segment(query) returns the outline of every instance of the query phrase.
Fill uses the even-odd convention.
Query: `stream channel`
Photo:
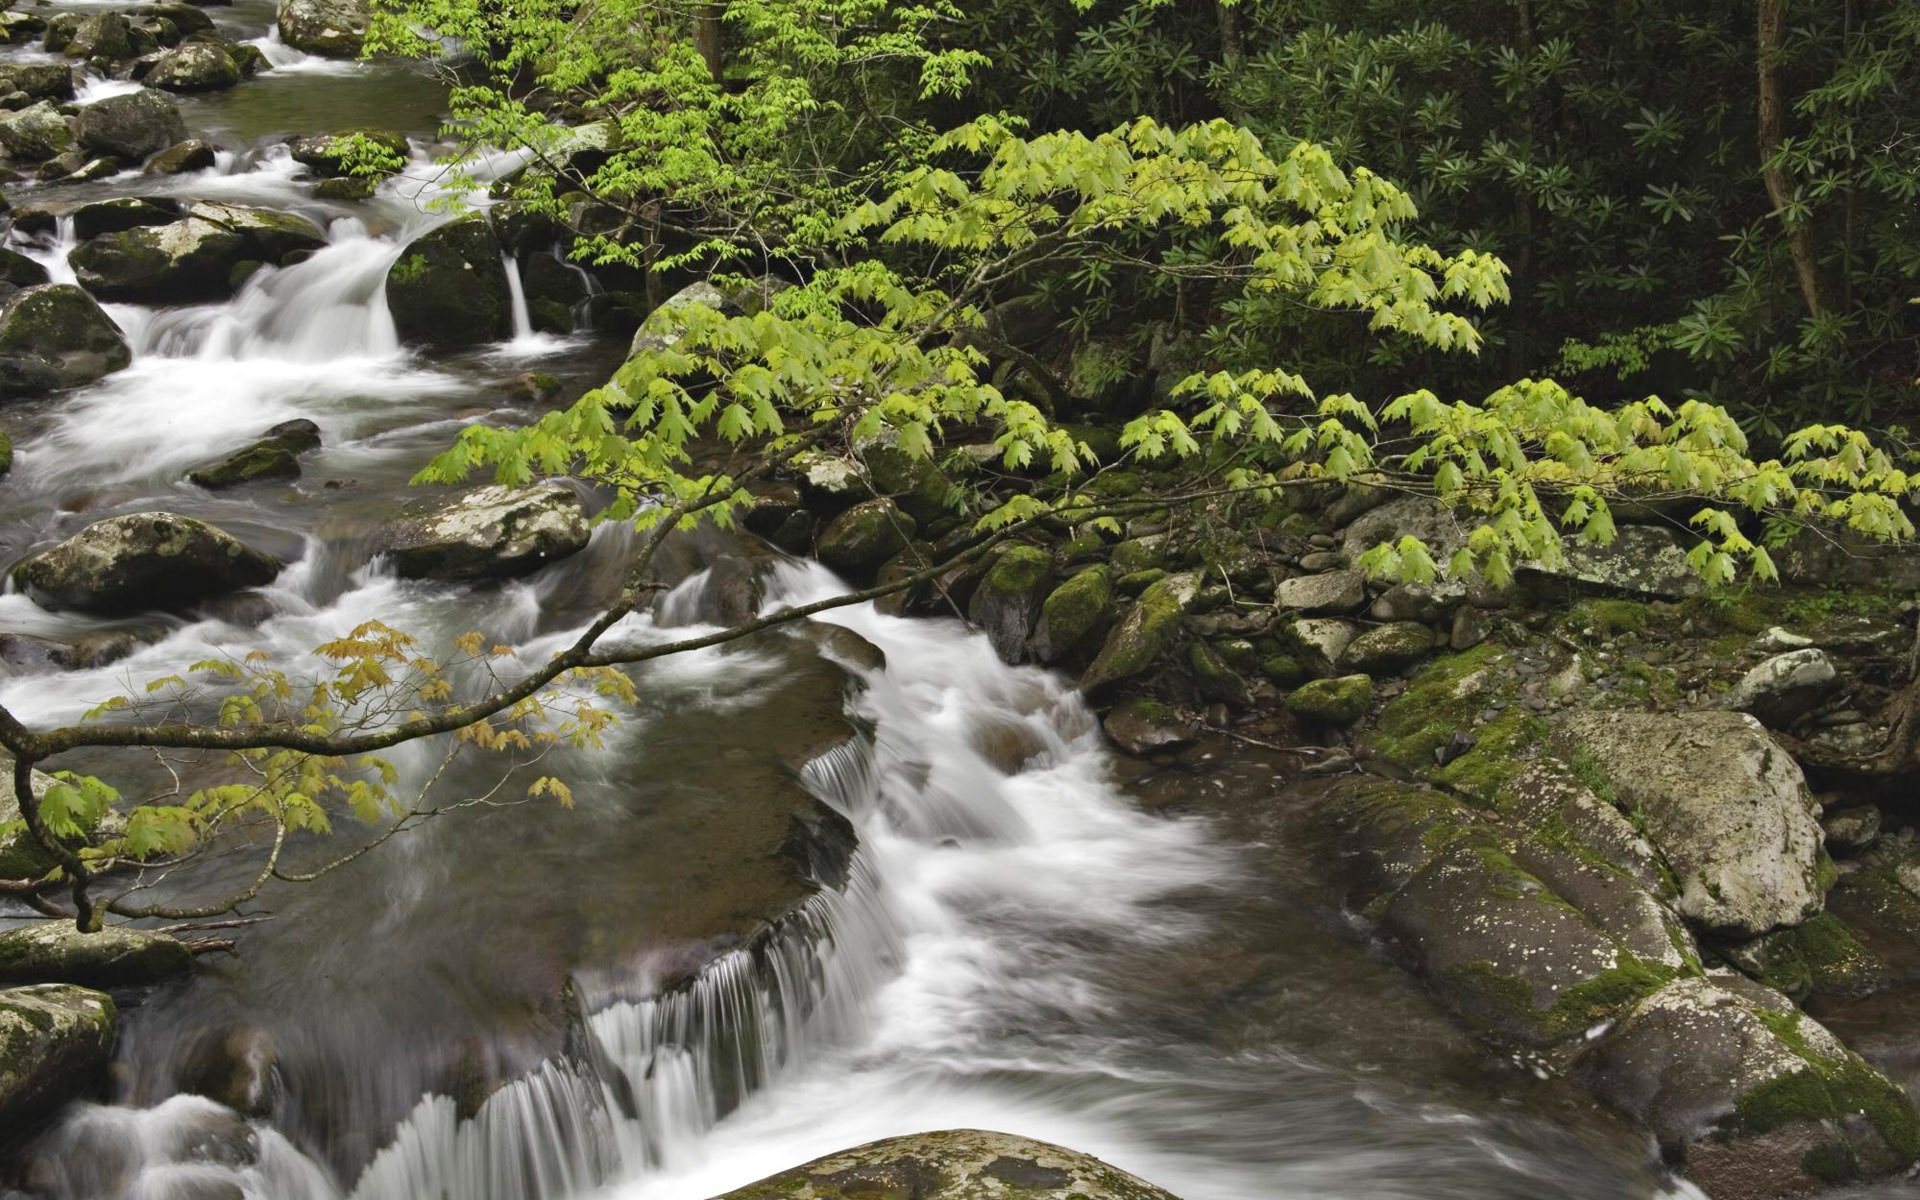
[[[958,621],[890,618],[862,606],[830,617],[885,654],[884,666],[823,628],[665,660],[636,674],[641,700],[599,752],[555,756],[577,802],[483,805],[431,823],[316,883],[272,889],[257,906],[273,918],[234,932],[239,951],[124,1006],[113,1103],[70,1111],[31,1150],[32,1195],[69,1200],[247,1197],[251,1200],[700,1200],[836,1149],[899,1133],[963,1126],[998,1128],[1091,1152],[1191,1200],[1621,1198],[1696,1195],[1660,1172],[1650,1146],[1561,1086],[1483,1052],[1364,944],[1264,807],[1283,780],[1258,752],[1223,744],[1159,771],[1117,759],[1068,681],[1006,664]],[[411,67],[310,59],[271,40],[271,7],[245,0],[211,12],[228,37],[260,40],[275,66],[233,90],[181,101],[190,132],[225,147],[211,170],[9,191],[14,203],[156,194],[267,207],[311,218],[329,231],[329,245],[298,266],[261,269],[229,303],[176,307],[106,306],[136,350],[133,366],[95,385],[6,410],[18,462],[0,489],[0,550],[11,560],[109,514],[163,509],[208,519],[290,564],[268,588],[182,617],[102,621],[0,595],[0,631],[71,642],[133,634],[139,648],[104,667],[7,673],[0,700],[36,725],[75,720],[94,703],[207,657],[263,651],[297,668],[316,645],[374,617],[441,648],[472,628],[530,658],[565,642],[617,587],[631,533],[603,526],[585,552],[513,583],[472,586],[401,581],[370,551],[370,532],[405,502],[409,476],[469,421],[524,422],[505,384],[535,366],[577,393],[605,376],[623,348],[588,338],[524,334],[474,353],[428,357],[401,345],[386,303],[385,274],[409,241],[446,218],[432,140],[444,94]],[[414,164],[365,202],[317,201],[285,138],[365,124],[410,132]],[[182,481],[184,471],[295,417],[317,422],[324,440],[299,481],[209,493]],[[792,819],[820,801],[851,820],[858,848],[778,875],[765,864]],[[696,549],[677,592],[622,635],[642,639],[707,619]],[[203,1098],[209,1063],[245,1062],[270,1059],[246,1116]],[[765,605],[827,595],[840,585],[820,567],[790,560],[772,572]],[[10,242],[71,281],[68,226]],[[499,782],[470,767],[439,783],[447,795],[486,796]],[[433,746],[395,758],[415,784],[435,769]],[[245,877],[251,858],[205,869]],[[820,886],[795,902],[795,870]],[[136,85],[100,82],[81,101]]]

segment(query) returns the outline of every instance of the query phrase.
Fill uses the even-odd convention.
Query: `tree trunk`
[[[723,1],[699,4],[694,15],[694,37],[696,48],[704,60],[717,87],[724,87],[725,57],[723,39],[723,18],[725,7]]]
[[[1757,51],[1758,93],[1758,136],[1763,178],[1769,198],[1787,233],[1791,253],[1805,307],[1812,318],[1823,315],[1816,260],[1810,234],[1804,223],[1792,222],[1786,213],[1792,201],[1792,190],[1785,172],[1774,163],[1784,138],[1784,105],[1778,77],[1778,61],[1783,41],[1785,17],[1785,0],[1759,0]]]

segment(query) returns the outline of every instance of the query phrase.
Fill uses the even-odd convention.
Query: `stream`
[[[29,1195],[61,1200],[437,1200],[701,1200],[836,1149],[900,1133],[960,1126],[1002,1129],[1096,1154],[1189,1200],[1619,1198],[1697,1195],[1663,1175],[1648,1143],[1560,1085],[1488,1056],[1363,942],[1261,805],[1283,780],[1260,752],[1219,744],[1176,771],[1119,762],[1069,680],[1005,664],[959,621],[896,619],[859,606],[824,618],[881,651],[882,666],[817,628],[661,661],[636,673],[641,698],[600,751],[556,755],[577,804],[485,804],[427,825],[322,880],[262,897],[271,919],[235,932],[239,953],[124,1006],[114,1104],[77,1107],[29,1150]],[[432,162],[440,87],[408,66],[310,59],[273,38],[267,2],[211,10],[228,36],[258,40],[274,68],[232,90],[182,101],[190,132],[224,146],[214,169],[173,177],[124,176],[44,192],[63,201],[143,194],[227,201],[302,214],[329,230],[329,245],[296,267],[263,269],[227,304],[105,307],[136,349],[132,367],[87,388],[7,408],[17,465],[0,487],[0,547],[9,561],[113,513],[165,509],[207,519],[290,564],[269,587],[194,614],[110,620],[44,610],[14,590],[0,596],[0,632],[72,642],[131,637],[138,647],[105,667],[0,674],[0,700],[34,724],[74,721],[93,704],[212,655],[261,651],[297,669],[316,645],[376,618],[442,648],[471,628],[531,659],[564,644],[617,588],[632,534],[603,526],[584,553],[509,584],[469,586],[401,581],[369,549],[371,532],[405,501],[409,477],[466,423],[528,420],[504,385],[529,367],[554,372],[574,395],[607,375],[623,346],[531,334],[521,302],[509,343],[431,358],[402,347],[386,302],[384,275],[408,242],[444,219],[445,184]],[[742,854],[766,798],[829,805],[851,822],[859,843],[842,871],[770,932],[753,918],[774,901]],[[362,123],[412,133],[415,161],[367,202],[323,202],[280,142]],[[297,416],[318,423],[324,440],[299,481],[210,493],[181,481],[184,471]],[[197,1094],[210,1046],[238,1040],[270,1058],[261,1110],[247,1117]],[[628,618],[615,634],[643,641],[705,622],[698,554],[658,616]],[[767,608],[828,596],[843,586],[820,566],[781,559],[764,585]],[[68,226],[11,242],[69,282]],[[501,783],[471,763],[434,784],[450,795],[486,797]],[[438,750],[420,745],[394,756],[408,783],[433,780]],[[244,878],[252,862],[239,854],[198,879]],[[163,784],[115,759],[123,791]]]

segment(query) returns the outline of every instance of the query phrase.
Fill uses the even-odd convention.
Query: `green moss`
[[[1196,687],[1202,697],[1207,700],[1233,704],[1244,704],[1248,697],[1246,683],[1226,665],[1205,642],[1194,641],[1189,648],[1189,666],[1193,673]]]
[[[1193,591],[1193,575],[1167,576],[1151,585],[1141,594],[1134,607],[1108,637],[1098,656],[1082,680],[1083,687],[1092,690],[1140,674],[1160,659],[1172,646],[1181,629],[1181,621]]]
[[[407,283],[413,282],[425,274],[429,266],[428,260],[423,254],[413,253],[398,260],[389,271],[389,281]]]
[[[1163,534],[1151,537],[1135,539],[1120,543],[1113,548],[1111,560],[1115,570],[1124,576],[1129,574],[1167,566],[1169,558],[1167,539]]]
[[[1761,1010],[1757,1017],[1789,1048],[1805,1062],[1807,1067],[1781,1075],[1751,1090],[1736,1101],[1735,1123],[1740,1131],[1762,1134],[1797,1121],[1838,1121],[1855,1114],[1863,1115],[1892,1149],[1908,1159],[1920,1154],[1920,1118],[1906,1094],[1855,1054],[1833,1059],[1814,1052],[1801,1030],[1802,1013]]]
[[[1568,627],[1579,630],[1589,630],[1597,637],[1614,637],[1627,632],[1644,632],[1654,616],[1650,607],[1646,602],[1620,599],[1589,599],[1573,607],[1566,616],[1565,623]]]
[[[1168,577],[1169,572],[1161,568],[1151,568],[1122,575],[1116,582],[1116,587],[1123,595],[1138,596],[1154,584]]]
[[[1860,1175],[1859,1159],[1851,1147],[1840,1141],[1828,1141],[1810,1149],[1801,1157],[1799,1165],[1806,1174],[1829,1185],[1841,1185],[1855,1181]]]
[[[1372,679],[1365,675],[1351,675],[1337,678],[1315,680],[1298,688],[1287,697],[1287,707],[1297,715],[1309,720],[1338,725],[1351,724],[1365,714],[1373,701],[1374,687]]]
[[[1437,768],[1436,752],[1451,742],[1456,733],[1472,732],[1474,719],[1494,700],[1511,697],[1511,684],[1502,671],[1504,651],[1490,644],[1434,661],[1412,678],[1407,688],[1383,709],[1368,744],[1374,754],[1392,764],[1425,777]]]
[[[1817,856],[1814,871],[1814,884],[1817,891],[1824,896],[1838,882],[1839,874],[1837,865],[1823,848]]]
[[[13,464],[13,446],[10,436],[3,431],[0,431],[0,477],[9,472]]]
[[[1072,577],[1053,590],[1043,602],[1037,636],[1053,656],[1065,655],[1090,643],[1094,635],[1103,631],[1111,621],[1115,598],[1111,571],[1103,565],[1087,569]]]
[[[1489,804],[1500,805],[1503,795],[1535,755],[1548,734],[1545,723],[1520,706],[1510,706],[1473,731],[1476,739],[1472,748],[1443,767],[1429,764],[1430,777],[1435,782]]]
[[[1556,999],[1549,1012],[1549,1025],[1558,1031],[1570,1033],[1589,1028],[1600,1021],[1619,1014],[1680,976],[1680,972],[1663,964],[1645,961],[1622,950],[1615,966],[1584,982],[1565,989]]]
[[[1277,686],[1295,686],[1307,678],[1311,673],[1293,656],[1285,654],[1273,654],[1263,659],[1260,665],[1261,672]]]
[[[1036,592],[1046,584],[1052,569],[1052,556],[1045,551],[1033,546],[1014,545],[1000,555],[980,585],[985,591],[1011,596]]]

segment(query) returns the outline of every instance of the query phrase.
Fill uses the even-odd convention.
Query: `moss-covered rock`
[[[1425,625],[1413,622],[1398,622],[1377,627],[1360,634],[1351,641],[1341,655],[1341,666],[1353,671],[1374,674],[1393,673],[1412,665],[1432,652],[1434,645],[1433,632]]]
[[[320,445],[319,427],[309,420],[297,419],[273,427],[259,440],[218,461],[189,471],[187,479],[194,484],[213,490],[235,487],[246,483],[297,478],[301,472],[297,455]]]
[[[146,85],[178,93],[192,93],[224,90],[237,85],[245,77],[242,65],[225,44],[202,40],[185,42],[161,54],[141,81]]]
[[[444,349],[475,345],[505,339],[511,332],[511,299],[498,242],[483,214],[472,213],[442,225],[410,243],[388,272],[387,296],[398,333],[405,342]]]
[[[1802,1003],[1815,995],[1824,1000],[1857,998],[1873,993],[1891,981],[1888,965],[1866,948],[1840,918],[1830,913],[1822,913],[1793,928],[1780,930],[1745,943],[1722,947],[1723,956],[1748,976]]]
[[[22,879],[37,878],[54,869],[58,863],[22,827],[12,832],[0,833],[0,879]],[[0,753],[0,828],[21,821],[21,813],[13,787],[13,758]],[[124,820],[116,813],[110,811],[85,826],[82,833],[90,839],[97,834],[116,834],[124,829]],[[32,777],[35,796],[43,796],[54,781],[51,776],[36,770]]]
[[[1795,924],[1821,910],[1825,888],[1820,883],[1821,834],[1815,805],[1799,767],[1750,715],[1737,713],[1699,712],[1676,714],[1607,711],[1577,714],[1561,724],[1560,741],[1577,768],[1594,774],[1625,811],[1636,815],[1681,882],[1680,910],[1691,919],[1728,937],[1756,937],[1780,926]]]
[[[881,498],[856,505],[840,514],[821,531],[816,546],[817,558],[830,568],[857,580],[869,579],[888,559],[904,550],[916,531],[916,524],[889,499]]]
[[[997,654],[1007,663],[1025,661],[1028,638],[1039,618],[1052,578],[1052,555],[1038,547],[1016,544],[1001,553],[976,587],[968,606],[969,619],[985,631]]]
[[[291,157],[325,178],[347,177],[351,167],[358,165],[357,159],[363,152],[358,148],[370,146],[393,161],[404,161],[411,151],[407,137],[395,131],[368,127],[355,127],[295,139],[289,146]]]
[[[1252,702],[1246,681],[1232,670],[1206,642],[1197,640],[1188,645],[1188,664],[1193,676],[1195,687],[1202,699],[1243,707]]]
[[[1506,656],[1498,647],[1486,645],[1434,661],[1412,678],[1407,688],[1384,708],[1367,738],[1367,751],[1400,770],[1427,777],[1452,762],[1467,741],[1478,746],[1478,717],[1494,708],[1509,711],[1514,700],[1513,681],[1506,668]]]
[[[43,100],[24,109],[0,115],[0,146],[13,158],[34,162],[55,158],[73,148],[76,140],[72,124],[50,101]]]
[[[1343,673],[1343,661],[1346,650],[1361,630],[1358,625],[1344,619],[1307,617],[1294,620],[1282,627],[1282,636],[1295,658],[1313,674],[1327,678]]]
[[[282,40],[291,47],[316,55],[344,58],[356,58],[361,52],[370,23],[370,6],[367,0],[280,0],[276,13],[276,21]]]
[[[182,974],[191,968],[193,954],[186,945],[170,935],[115,925],[93,933],[80,933],[71,921],[57,920],[17,927],[0,933],[0,984],[45,983],[68,983],[97,988],[115,988],[149,984]]]
[[[1373,679],[1364,674],[1356,674],[1341,677],[1315,680],[1301,686],[1289,694],[1286,701],[1288,709],[1305,720],[1336,725],[1349,725],[1360,719],[1372,704],[1374,693]]]
[[[1115,581],[1115,588],[1120,594],[1131,597],[1137,597],[1144,593],[1146,589],[1168,577],[1172,573],[1162,568],[1151,568],[1122,575]]]
[[[131,351],[121,331],[86,291],[71,284],[45,284],[22,289],[0,303],[0,398],[38,394],[57,388],[80,386],[125,368],[131,361]]]
[[[1676,980],[1640,1003],[1613,1033],[1599,1041],[1580,1063],[1579,1075],[1602,1099],[1652,1129],[1669,1155],[1684,1162],[1688,1177],[1713,1197],[1777,1197],[1803,1194],[1857,1178],[1889,1174],[1920,1155],[1920,1120],[1906,1094],[1776,992],[1731,973]]]
[[[1065,661],[1098,645],[1112,621],[1116,595],[1112,571],[1106,565],[1096,565],[1080,572],[1055,588],[1045,599],[1032,642],[1033,655],[1042,663],[1053,664]]]
[[[1103,727],[1111,740],[1124,751],[1135,756],[1143,756],[1159,751],[1175,749],[1194,741],[1190,722],[1170,706],[1160,701],[1137,696],[1121,704],[1108,713],[1103,720]]]
[[[863,456],[868,476],[877,490],[892,497],[897,505],[923,528],[953,517],[954,484],[931,457],[915,457],[891,445],[874,445],[864,451]]]
[[[1123,577],[1139,572],[1170,567],[1172,563],[1170,542],[1165,534],[1156,534],[1121,542],[1114,547],[1110,559],[1115,571]]]
[[[1098,655],[1082,677],[1081,686],[1091,696],[1141,674],[1153,666],[1173,645],[1181,632],[1181,620],[1199,589],[1199,577],[1189,572],[1165,577],[1150,585],[1109,633]]]
[[[0,990],[0,1127],[10,1136],[24,1132],[57,1112],[66,1102],[92,1094],[103,1085],[117,1028],[116,1011],[111,998],[99,992],[67,985],[38,985]]]
[[[136,92],[111,96],[81,107],[74,117],[74,132],[81,146],[93,153],[110,156],[130,164],[139,162],[187,139],[187,130],[177,105],[166,93],[142,88]]]
[[[466,491],[453,499],[427,505],[396,518],[381,531],[381,545],[402,577],[459,581],[507,578],[531,572],[584,549],[591,535],[586,510],[578,495],[564,484],[552,481],[523,487],[492,485]]]
[[[885,1140],[828,1156],[721,1196],[718,1200],[1037,1200],[1176,1200],[1168,1192],[1083,1154],[1008,1134],[963,1130],[919,1134]]]
[[[277,576],[281,564],[216,527],[194,518],[162,511],[113,517],[93,523],[60,544],[31,556],[13,567],[13,580],[42,604],[112,614],[182,608],[242,588],[263,585]]]

